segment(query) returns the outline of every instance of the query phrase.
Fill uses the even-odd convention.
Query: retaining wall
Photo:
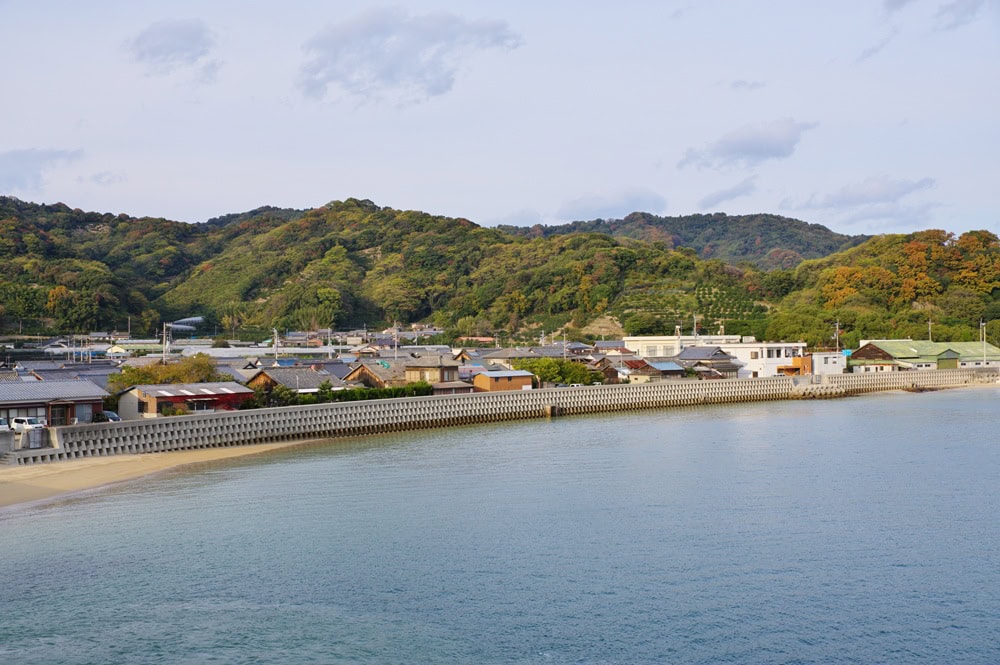
[[[988,369],[960,369],[950,370],[904,371],[851,374],[827,375],[823,376],[823,383],[841,388],[848,394],[858,394],[877,391],[900,389],[918,390],[961,386],[976,383],[995,383],[1000,375],[1000,370],[993,368]]]
[[[14,463],[26,464],[100,456],[208,448],[379,433],[442,426],[601,412],[812,397],[827,397],[878,390],[918,387],[956,386],[978,381],[996,381],[998,371],[952,370],[937,372],[907,372],[905,378],[891,375],[830,376],[820,385],[803,385],[790,377],[704,381],[668,381],[651,383],[404,398],[252,410],[50,428],[51,448],[13,451]]]

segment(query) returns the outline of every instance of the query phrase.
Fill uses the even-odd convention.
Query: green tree
[[[206,354],[198,354],[177,360],[169,360],[166,364],[157,363],[141,366],[124,366],[121,372],[108,376],[108,391],[114,394],[135,385],[153,385],[177,383],[196,383],[225,381],[230,379],[216,370],[214,359]]]

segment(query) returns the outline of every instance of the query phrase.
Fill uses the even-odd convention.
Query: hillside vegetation
[[[130,324],[134,334],[153,335],[162,321],[200,314],[228,336],[251,330],[373,327],[431,321],[455,335],[498,333],[507,341],[560,330],[573,337],[594,320],[619,322],[629,334],[646,334],[720,330],[773,339],[803,339],[816,346],[830,345],[838,321],[844,345],[866,337],[909,336],[926,339],[929,320],[935,339],[975,339],[983,318],[992,337],[1000,331],[1000,245],[995,235],[981,230],[957,237],[941,230],[863,239],[837,235],[820,226],[761,215],[750,220],[712,216],[687,217],[702,239],[717,238],[714,253],[731,259],[704,258],[705,248],[679,246],[681,236],[634,237],[663,232],[662,219],[638,213],[624,220],[631,230],[608,233],[609,222],[575,223],[573,230],[484,228],[466,220],[382,207],[354,198],[306,211],[264,208],[193,225],[165,220],[83,212],[60,205],[35,205],[0,196],[0,328],[44,333],[123,329]],[[764,270],[748,260],[768,242],[763,235],[769,224],[776,224],[783,238],[799,235],[795,251],[772,246],[763,256],[792,251],[801,256],[820,253],[832,243],[847,249],[808,260],[783,260],[792,267]],[[751,230],[741,241],[738,229]]]
[[[584,232],[597,233],[664,244],[668,248],[688,247],[694,249],[701,258],[722,260],[728,263],[749,262],[763,269],[792,268],[805,259],[823,257],[863,242],[868,236],[850,236],[836,233],[821,225],[769,214],[729,216],[724,213],[702,214],[674,217],[663,217],[637,211],[622,219],[583,221],[553,226],[537,225],[529,228],[506,226],[498,227],[505,232],[526,237],[546,237]]]

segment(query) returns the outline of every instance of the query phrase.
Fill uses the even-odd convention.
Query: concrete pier
[[[804,382],[801,377],[699,381],[668,381],[648,383],[405,398],[274,408],[59,427],[48,430],[50,447],[12,450],[6,457],[7,463],[28,464],[101,456],[246,445],[261,443],[371,434],[436,427],[616,411],[790,399],[837,397],[882,390],[954,387],[976,383],[997,383],[1000,371],[992,370],[950,370],[826,376],[818,383]]]

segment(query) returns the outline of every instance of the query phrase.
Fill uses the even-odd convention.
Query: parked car
[[[34,417],[14,417],[12,420],[12,427],[15,432],[21,433],[27,430],[44,429],[45,425],[43,421]]]
[[[121,417],[116,413],[112,411],[103,411],[101,412],[97,412],[93,414],[91,422],[94,423],[113,422],[117,422],[121,421]]]
[[[5,418],[0,417],[0,432],[7,432],[12,431],[12,428]]]

